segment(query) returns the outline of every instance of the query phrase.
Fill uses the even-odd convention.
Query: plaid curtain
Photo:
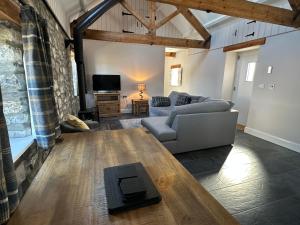
[[[46,150],[52,148],[55,144],[55,140],[60,134],[59,121],[54,97],[53,84],[53,78],[51,60],[49,38],[47,28],[47,22],[37,14],[35,10],[30,6],[25,6],[21,8],[22,34],[25,67],[31,113],[33,120],[37,143],[39,147]]]
[[[3,104],[2,100],[1,87],[0,88],[0,183],[0,224],[6,222],[9,218],[11,213],[15,210],[18,205],[19,201],[18,192],[18,186],[12,157],[7,128],[5,119],[3,111]]]

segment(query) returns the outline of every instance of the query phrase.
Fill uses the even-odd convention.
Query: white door
[[[252,93],[253,87],[253,82],[255,74],[257,59],[258,49],[253,51],[238,53],[238,61],[236,65],[236,72],[234,84],[233,96],[232,100],[235,104],[234,108],[239,110],[238,124],[246,126]]]

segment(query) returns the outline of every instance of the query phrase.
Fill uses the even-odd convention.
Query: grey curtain
[[[0,224],[6,222],[9,218],[11,213],[15,210],[18,205],[19,201],[18,192],[18,186],[12,157],[7,128],[5,119],[3,111],[3,103],[2,99],[1,86],[0,88],[0,183]]]
[[[38,146],[43,149],[47,150],[51,148],[55,145],[55,140],[60,134],[59,121],[54,97],[53,84],[53,78],[51,60],[49,38],[47,28],[47,22],[37,14],[35,10],[30,6],[25,6],[21,8],[22,36],[24,55],[24,60],[26,73],[29,98],[30,105],[37,141]]]

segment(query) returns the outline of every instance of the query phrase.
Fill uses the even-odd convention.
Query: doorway
[[[235,104],[234,108],[239,111],[238,124],[245,127],[247,124],[248,116],[252,94],[253,88],[253,83],[255,75],[257,59],[258,57],[258,49],[244,52],[238,52],[237,59],[235,74],[234,84],[232,96],[232,100]]]

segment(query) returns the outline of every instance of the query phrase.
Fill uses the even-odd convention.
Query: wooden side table
[[[142,113],[147,113],[145,114],[149,115],[149,105],[148,100],[144,99],[143,100],[137,99],[133,99],[132,102],[132,114],[136,116],[140,115]]]

